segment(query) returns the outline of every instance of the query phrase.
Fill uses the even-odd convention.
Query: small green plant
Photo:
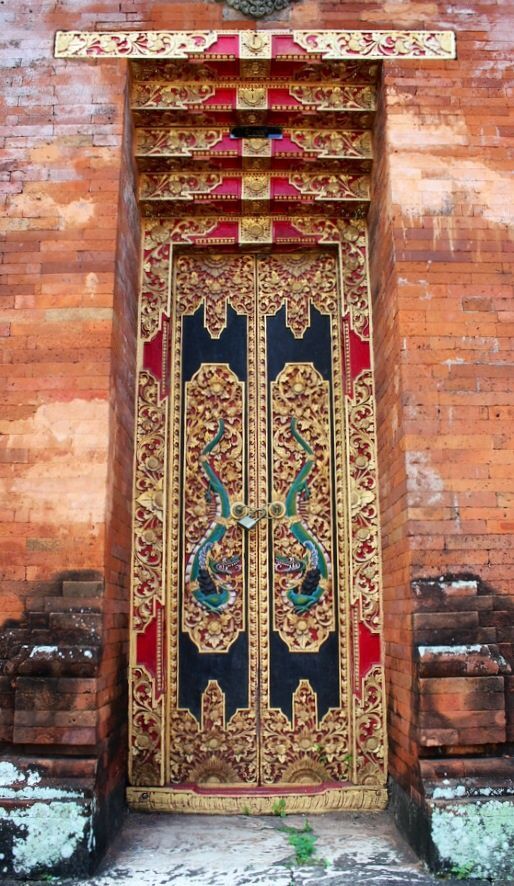
[[[451,873],[455,879],[462,880],[468,879],[473,872],[475,866],[474,862],[471,861],[463,864],[452,866]]]
[[[286,802],[285,798],[281,798],[274,801],[272,808],[272,814],[275,816],[282,817],[282,818],[286,816]]]
[[[327,866],[327,861],[315,855],[316,845],[318,838],[314,832],[309,822],[306,819],[302,829],[284,825],[281,830],[287,835],[288,842],[294,851],[294,856],[293,863],[298,866],[315,865]]]
[[[249,816],[251,815],[251,811],[248,805],[244,805],[242,809],[242,813],[241,814],[245,816]]]

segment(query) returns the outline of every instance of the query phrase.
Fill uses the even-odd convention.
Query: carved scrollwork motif
[[[226,724],[225,714],[225,697],[217,681],[210,680],[202,697],[202,708],[201,725],[188,710],[178,709],[171,714],[170,783],[194,783],[206,785],[243,783],[250,786],[257,784],[257,729],[255,712],[251,710],[238,710]]]
[[[162,597],[163,568],[163,519],[164,497],[163,490],[165,443],[165,406],[159,401],[159,384],[149,372],[141,371],[139,375],[136,450],[136,465],[134,519],[133,591],[133,624],[136,631],[142,631],[154,614],[156,600]]]
[[[314,256],[308,253],[292,253],[287,256],[271,256],[267,262],[260,265],[258,282],[260,299],[263,312],[268,315],[273,315],[286,303],[286,323],[296,338],[302,338],[306,331],[310,326],[310,305],[314,305],[321,313],[328,314],[337,312],[337,268],[333,257],[327,253],[321,253]]]
[[[143,340],[147,340],[153,337],[158,330],[159,326],[161,313],[166,307],[168,299],[168,272],[170,257],[169,235],[165,233],[165,242],[159,240],[153,248],[146,248],[144,254],[142,278],[141,304],[140,315],[140,333]]]
[[[143,175],[140,182],[140,198],[147,200],[160,200],[169,199],[182,201],[191,199],[194,194],[209,194],[222,183],[222,175],[215,173],[194,174],[186,173],[177,174]]]
[[[136,131],[136,153],[140,156],[169,156],[190,157],[199,152],[207,152],[222,140],[224,133],[223,129],[216,128],[206,129],[175,129],[140,129]]]
[[[374,110],[376,97],[375,89],[370,86],[325,86],[319,85],[313,86],[299,85],[289,86],[289,93],[303,105],[316,108],[318,110]]]
[[[301,680],[293,696],[293,719],[291,723],[281,710],[272,708],[263,712],[261,720],[263,736],[261,754],[262,781],[265,785],[280,783],[313,784],[334,781],[345,781],[348,777],[348,725],[346,713],[342,710],[330,709],[320,722],[318,718],[316,694],[307,680]]]
[[[384,733],[384,681],[383,668],[376,664],[362,680],[361,695],[356,700],[355,722],[356,734],[356,761],[357,783],[362,785],[371,786],[380,785],[384,783],[386,772]]]
[[[182,624],[200,652],[226,652],[244,627],[244,558],[243,537],[239,527],[230,522],[230,502],[241,500],[244,487],[243,412],[244,386],[227,366],[222,364],[204,364],[186,385],[185,416],[185,474],[183,492],[183,545],[186,566],[184,580]]]
[[[357,131],[304,129],[300,130],[292,129],[289,134],[292,142],[298,145],[305,152],[321,158],[371,158],[371,135],[368,131],[361,132]]]
[[[347,400],[349,433],[349,468],[351,488],[351,521],[353,580],[352,596],[358,600],[362,621],[373,631],[380,630],[380,617],[379,530],[379,520],[376,481],[376,450],[372,372],[365,369],[353,383],[353,397]]]
[[[347,200],[352,199],[365,200],[369,199],[370,191],[369,176],[352,176],[337,174],[304,175],[299,173],[289,174],[288,181],[303,195],[315,195],[318,200]]]
[[[330,394],[329,385],[311,364],[288,364],[271,385],[271,407],[273,444],[272,477],[274,496],[285,503],[284,519],[278,519],[273,526],[273,624],[291,652],[312,652],[317,650],[334,628],[334,595],[332,581],[332,532]],[[309,587],[309,575],[316,578]]]
[[[319,54],[323,59],[342,59],[355,57],[375,59],[392,58],[453,58],[455,50],[453,33],[448,32],[420,31],[311,31],[295,31],[293,35],[294,41],[306,51]]]
[[[350,314],[352,329],[364,340],[369,340],[370,332],[370,322],[369,293],[366,256],[366,247],[367,243],[365,222],[354,220],[352,224],[348,224],[341,230],[341,250],[343,281],[343,293],[345,308]]]
[[[128,31],[126,32],[58,32],[56,36],[55,57],[97,57],[164,58],[187,59],[189,55],[201,54],[218,40],[216,32],[209,31]]]
[[[317,83],[329,81],[333,83],[343,83],[376,84],[378,69],[378,63],[374,63],[354,61],[336,61],[328,62],[312,61],[300,67],[294,73],[294,79],[298,82],[313,82]]]
[[[182,255],[177,259],[175,277],[177,308],[179,314],[193,314],[202,303],[204,307],[204,324],[210,335],[217,340],[226,327],[228,303],[238,313],[247,314],[251,311],[255,292],[255,275],[253,258],[248,255],[212,256],[207,255],[203,257]]]
[[[134,108],[160,108],[185,109],[192,105],[201,105],[209,98],[214,95],[216,90],[214,85],[203,83],[168,83],[162,80],[158,82],[146,81],[136,83],[132,93],[132,103]]]
[[[293,31],[293,42],[307,53],[327,60],[400,58],[433,59],[450,59],[455,57],[455,39],[452,31],[317,31]],[[78,57],[186,59],[191,56],[197,57],[219,41],[220,32],[212,31],[161,31],[94,32],[56,32],[55,57],[68,58]],[[229,50],[224,57],[255,58],[271,58],[271,47],[273,32],[241,31],[239,51]],[[259,17],[276,11],[297,0],[225,0],[248,16]],[[220,33],[232,35],[236,32],[225,31]]]
[[[131,743],[129,764],[131,775],[131,783],[135,785],[158,785],[161,780],[161,771],[162,761],[161,744],[163,705],[162,700],[156,701],[154,693],[154,681],[144,666],[137,666],[132,669],[131,676],[132,699]]]

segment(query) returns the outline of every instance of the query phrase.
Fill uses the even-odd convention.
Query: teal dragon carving
[[[222,539],[226,532],[228,520],[230,516],[230,499],[224,484],[211,463],[209,457],[224,435],[225,429],[224,421],[219,419],[217,432],[202,450],[200,463],[208,484],[206,495],[207,502],[211,502],[214,496],[216,503],[216,515],[202,539],[196,546],[191,557],[186,574],[198,586],[192,594],[201,606],[213,613],[220,613],[234,599],[234,588],[226,579],[241,572],[241,562],[238,556],[227,557],[217,561],[210,557],[210,552],[214,545]],[[213,577],[213,573],[219,581],[218,585]]]
[[[307,612],[319,601],[325,591],[319,580],[328,578],[328,567],[326,557],[320,544],[305,526],[298,511],[299,502],[308,498],[310,494],[307,479],[315,464],[314,452],[298,431],[296,419],[292,416],[290,424],[291,434],[306,454],[305,460],[290,487],[285,500],[285,515],[290,521],[290,532],[308,553],[300,569],[303,576],[301,584],[288,589],[286,595],[298,614]],[[295,558],[276,557],[275,568],[279,573],[298,571],[294,567],[302,562]]]

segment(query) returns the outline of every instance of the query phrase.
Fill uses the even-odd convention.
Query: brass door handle
[[[274,501],[264,506],[253,508],[242,502],[236,502],[231,507],[231,516],[244,528],[248,530],[252,529],[260,520],[266,517],[268,519],[276,519],[285,515],[285,506],[282,502]]]

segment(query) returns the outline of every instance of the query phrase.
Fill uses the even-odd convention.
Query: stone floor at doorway
[[[426,871],[400,836],[388,814],[337,813],[310,817],[306,828],[303,816],[270,817],[177,816],[132,813],[128,815],[123,827],[95,877],[81,883],[85,886],[151,886],[316,886],[387,886],[471,883],[477,886],[485,881],[457,879],[440,880]],[[311,864],[297,864],[294,856],[300,851],[308,854],[311,847]],[[54,886],[69,886],[80,881],[53,881]]]

